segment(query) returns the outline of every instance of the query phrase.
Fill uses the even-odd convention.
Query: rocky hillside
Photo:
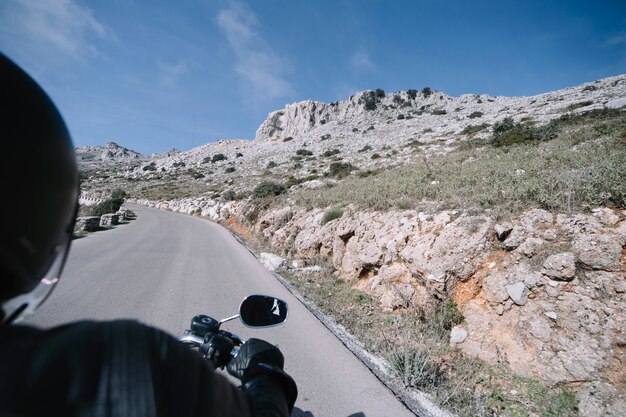
[[[77,148],[77,155],[81,161],[110,160],[127,162],[123,170],[117,170],[117,178],[146,181],[155,185],[177,183],[185,176],[184,182],[195,184],[189,192],[185,185],[180,192],[146,194],[141,197],[167,199],[184,197],[195,194],[215,195],[228,189],[236,194],[248,193],[260,182],[266,180],[284,181],[291,177],[298,179],[296,186],[302,188],[316,188],[336,182],[332,176],[323,177],[332,162],[348,163],[362,172],[385,170],[397,166],[408,165],[436,155],[444,155],[466,143],[471,144],[491,136],[494,124],[509,118],[528,126],[539,126],[564,116],[583,113],[595,109],[619,108],[626,105],[626,74],[531,97],[494,97],[486,95],[467,95],[453,97],[428,88],[389,93],[378,90],[360,92],[346,100],[328,104],[310,101],[291,104],[270,114],[257,131],[255,140],[219,140],[182,153],[176,149],[144,159],[139,154],[113,144],[102,147]],[[96,188],[109,185],[104,180]]]
[[[78,147],[75,149],[77,160],[80,162],[119,162],[132,160],[140,158],[144,158],[144,156],[139,153],[121,146],[114,142],[110,142],[103,146],[94,146]]]
[[[112,188],[124,188],[139,204],[212,218],[248,238],[259,237],[283,259],[273,266],[306,279],[306,285],[323,285],[320,264],[328,265],[333,275],[330,295],[338,280],[373,298],[379,310],[396,316],[408,311],[436,311],[438,305],[452,302],[464,319],[447,331],[445,341],[437,340],[437,360],[445,363],[459,353],[552,387],[563,387],[575,393],[581,416],[625,415],[626,303],[626,144],[626,74],[532,97],[449,96],[427,88],[387,94],[381,90],[362,92],[345,101],[328,104],[310,101],[292,104],[270,114],[257,131],[255,140],[223,140],[182,152],[177,151],[84,173],[83,192],[93,195]],[[531,393],[524,398],[518,389],[483,395],[485,377],[469,389],[485,401],[475,408],[460,408],[462,414],[475,414],[484,409],[515,414],[516,406],[537,400]],[[510,407],[490,403],[494,395],[510,399]],[[530,406],[531,415],[545,412]]]

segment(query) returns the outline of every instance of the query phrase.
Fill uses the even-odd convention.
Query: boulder
[[[274,254],[270,253],[260,253],[260,262],[269,270],[273,272],[286,267],[287,263],[286,259]]]
[[[542,273],[553,280],[565,281],[569,281],[573,279],[576,271],[575,258],[574,254],[570,252],[564,252],[549,256],[543,263]]]
[[[100,217],[96,216],[88,216],[84,217],[78,217],[75,224],[74,229],[75,232],[90,232],[97,231],[100,226]]]
[[[590,235],[586,235],[580,234],[573,243],[573,250],[576,254],[579,260],[588,267],[599,270],[615,271],[620,269],[620,259],[622,247],[616,239],[609,235],[602,234]]]
[[[516,305],[523,306],[527,302],[528,298],[528,289],[523,282],[517,282],[506,286],[507,293],[511,298]]]
[[[464,328],[457,326],[456,326],[452,328],[450,336],[450,344],[454,345],[457,344],[464,342],[467,337],[468,333],[467,332]]]

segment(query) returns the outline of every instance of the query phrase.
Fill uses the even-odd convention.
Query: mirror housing
[[[241,322],[248,327],[259,328],[271,327],[279,325],[286,321],[288,314],[288,307],[286,302],[271,296],[259,295],[252,295],[245,298],[240,305],[239,312]]]

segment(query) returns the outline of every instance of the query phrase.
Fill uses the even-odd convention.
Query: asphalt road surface
[[[267,294],[281,298],[289,303],[289,319],[283,326],[267,329],[250,329],[233,320],[222,327],[245,339],[253,337],[262,338],[278,345],[285,356],[287,372],[292,375],[298,384],[299,396],[293,416],[318,417],[395,417],[414,416],[370,372],[364,365],[258,262],[252,254],[220,226],[198,218],[140,207],[132,207],[139,216],[136,220],[111,230],[98,232],[74,241],[62,279],[48,300],[27,322],[44,327],[85,319],[133,318],[176,335],[186,328],[194,315],[203,313],[219,319],[236,314],[241,300],[249,294]]]

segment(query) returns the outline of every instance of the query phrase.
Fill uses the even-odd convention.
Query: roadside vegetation
[[[464,143],[447,155],[424,158],[422,162],[384,171],[373,177],[350,176],[333,187],[315,190],[299,190],[291,196],[297,204],[307,207],[344,206],[352,203],[361,208],[382,210],[395,207],[435,210],[450,208],[474,208],[492,212],[496,215],[516,213],[534,207],[567,212],[583,210],[600,205],[626,207],[626,182],[622,179],[626,168],[626,112],[617,110],[595,110],[581,115],[565,116],[539,128],[506,120],[495,126],[490,140]]]
[[[307,299],[355,336],[370,353],[387,359],[391,371],[405,387],[418,389],[432,394],[437,403],[460,416],[510,416],[573,417],[577,415],[577,404],[574,392],[558,386],[550,387],[536,380],[515,376],[503,368],[490,366],[478,360],[464,357],[457,351],[449,346],[450,329],[464,320],[451,299],[429,307],[415,306],[391,312],[382,311],[376,300],[368,294],[352,287],[350,283],[336,277],[330,266],[321,262],[322,274],[313,276],[281,273]]]

